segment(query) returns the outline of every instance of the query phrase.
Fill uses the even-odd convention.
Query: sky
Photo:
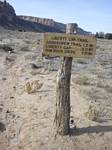
[[[59,22],[66,23],[77,23],[79,27],[83,28],[84,30],[89,31],[94,33],[99,32],[106,32],[104,33],[111,32],[112,34],[112,0],[53,0],[55,1],[51,0],[7,0],[15,9],[17,15],[23,15],[39,17],[48,18],[52,19]]]

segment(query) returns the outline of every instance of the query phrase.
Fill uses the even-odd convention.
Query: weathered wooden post
[[[69,123],[70,125],[70,83],[71,75],[72,59],[73,57],[78,58],[91,58],[95,57],[96,47],[96,38],[93,36],[87,35],[89,36],[81,35],[71,35],[69,34],[77,33],[77,24],[71,23],[72,24],[67,24],[66,30],[66,34],[62,33],[44,33],[43,46],[43,57],[44,55],[51,56],[57,56],[64,57],[63,60],[61,67],[58,72],[57,76],[56,91],[56,110],[55,119],[57,131],[57,134],[65,135],[69,134],[70,128]]]
[[[56,110],[55,119],[57,131],[57,134],[65,135],[69,134],[70,128],[69,123],[70,125],[70,85],[71,73],[72,61],[72,57],[64,57],[61,68],[59,70],[57,76],[56,99]],[[68,23],[70,24],[67,24],[66,29],[66,34],[72,34],[77,32],[77,24],[72,23]]]

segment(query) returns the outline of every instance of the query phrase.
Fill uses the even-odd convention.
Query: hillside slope
[[[4,2],[0,1],[0,26],[1,26],[8,29],[17,30],[15,29],[19,30],[30,31],[45,32],[60,32],[62,31],[58,29],[53,26],[46,25],[39,23],[33,22],[32,20],[32,22],[28,20],[25,20],[16,15],[14,8],[8,3],[5,0]]]

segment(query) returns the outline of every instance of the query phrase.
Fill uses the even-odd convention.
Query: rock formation
[[[7,20],[12,21],[14,17],[15,19],[16,16],[15,11],[13,7],[8,3],[4,0],[4,2],[0,1],[0,19],[6,18]]]
[[[6,0],[2,1],[0,0],[0,26],[1,26],[8,29],[14,30],[25,31],[42,32],[65,32],[66,25],[62,23],[56,22],[52,19],[43,18],[28,16],[17,16],[14,9]],[[79,27],[78,33],[81,34],[88,34],[90,33],[83,30],[80,28]]]
[[[29,16],[17,16],[21,19],[22,19],[33,22],[45,25],[49,26],[54,27],[55,23],[56,22],[52,19],[44,18],[35,17]]]
[[[39,18],[35,17],[23,16],[21,17],[16,15],[14,8],[7,2],[6,1],[6,0],[2,1],[0,1],[0,26],[1,26],[8,29],[23,31],[27,31],[40,32],[63,32],[60,29],[55,27],[54,25],[54,21],[51,19]]]

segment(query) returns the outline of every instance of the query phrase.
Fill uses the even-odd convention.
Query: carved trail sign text
[[[95,57],[96,49],[96,38],[93,36],[76,35],[67,34],[61,33],[46,33],[44,34],[43,51],[43,55],[54,56],[72,57],[81,58],[91,58]]]

